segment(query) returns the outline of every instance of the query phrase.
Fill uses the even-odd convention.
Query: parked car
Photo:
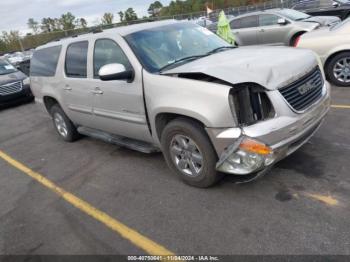
[[[298,11],[290,9],[270,9],[270,10],[254,12],[235,17],[230,22],[231,29],[235,36],[239,46],[248,45],[268,44],[271,45],[288,45],[292,46],[297,38],[302,34],[316,29],[320,27],[334,24],[340,22],[340,19],[336,17],[314,17]]]
[[[206,17],[201,17],[197,18],[192,20],[192,21],[197,24],[203,27],[206,27],[211,25],[214,23],[211,20]]]
[[[162,151],[169,167],[191,186],[205,187],[214,184],[225,173],[255,178],[263,174],[275,163],[303,145],[317,130],[329,108],[329,84],[324,80],[322,67],[313,51],[280,47],[259,47],[235,48],[210,31],[191,22],[161,21],[110,29],[97,34],[88,34],[47,44],[38,48],[33,55],[31,66],[31,84],[37,102],[45,106],[52,118],[57,133],[66,141],[74,141],[82,134],[144,152]]]
[[[293,9],[302,11],[310,15],[317,16],[336,16],[340,18],[342,20],[344,20],[350,16],[350,2],[346,0],[331,0],[327,1],[302,1],[298,3],[297,3],[291,8]]]
[[[316,52],[320,57],[324,67],[327,77],[331,83],[340,86],[350,86],[350,18],[341,23],[331,27],[318,30],[301,36],[296,43],[296,46],[300,48],[307,48]]]
[[[25,60],[25,56],[20,52],[16,52],[12,54],[9,54],[5,56],[6,58],[12,65],[17,66],[17,65]]]
[[[32,101],[34,97],[33,96],[30,89],[30,85],[29,78],[19,71],[12,65],[5,60],[0,58],[0,106],[3,107],[12,104],[22,102]]]
[[[209,24],[208,24],[205,26],[206,28],[214,33],[218,32],[217,31],[217,29],[218,21],[214,22],[213,22]],[[235,17],[232,15],[226,15],[226,18],[230,21]]]

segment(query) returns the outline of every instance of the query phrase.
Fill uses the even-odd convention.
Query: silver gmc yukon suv
[[[146,153],[162,151],[169,166],[188,184],[199,187],[207,187],[215,183],[225,173],[239,176],[251,180],[265,173],[271,166],[303,145],[316,131],[321,124],[330,106],[329,86],[324,77],[321,63],[312,51],[285,47],[256,47],[234,48],[208,30],[189,22],[161,21],[117,28],[74,37],[50,43],[36,49],[31,62],[31,86],[37,102],[43,104],[51,116],[57,133],[68,142],[74,141],[82,134]]]

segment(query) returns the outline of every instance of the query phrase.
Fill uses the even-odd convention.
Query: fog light
[[[217,168],[219,171],[241,175],[244,175],[252,173],[261,169],[265,166],[271,165],[275,159],[272,149],[266,145],[260,142],[250,138],[245,138],[241,140],[240,145],[234,145],[230,148],[223,154],[223,158],[218,162]]]

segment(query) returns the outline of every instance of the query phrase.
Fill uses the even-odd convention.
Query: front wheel
[[[169,123],[162,132],[161,139],[163,153],[168,164],[171,169],[180,176],[180,178],[190,185],[203,188],[214,185],[222,176],[216,170],[217,155],[205,131],[197,122],[186,119],[179,118]]]
[[[327,76],[327,77],[332,84],[339,86],[350,86],[350,52],[344,52],[335,56],[330,60],[325,69]]]

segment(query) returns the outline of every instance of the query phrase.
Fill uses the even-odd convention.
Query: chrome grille
[[[3,85],[0,86],[0,95],[4,96],[7,95],[13,94],[21,91],[22,89],[22,82],[20,81],[12,83]]]
[[[322,92],[324,81],[320,69],[317,67],[305,76],[297,81],[283,88],[279,89],[280,92],[288,103],[294,110],[298,111],[302,111],[306,109],[315,102],[322,96]]]

